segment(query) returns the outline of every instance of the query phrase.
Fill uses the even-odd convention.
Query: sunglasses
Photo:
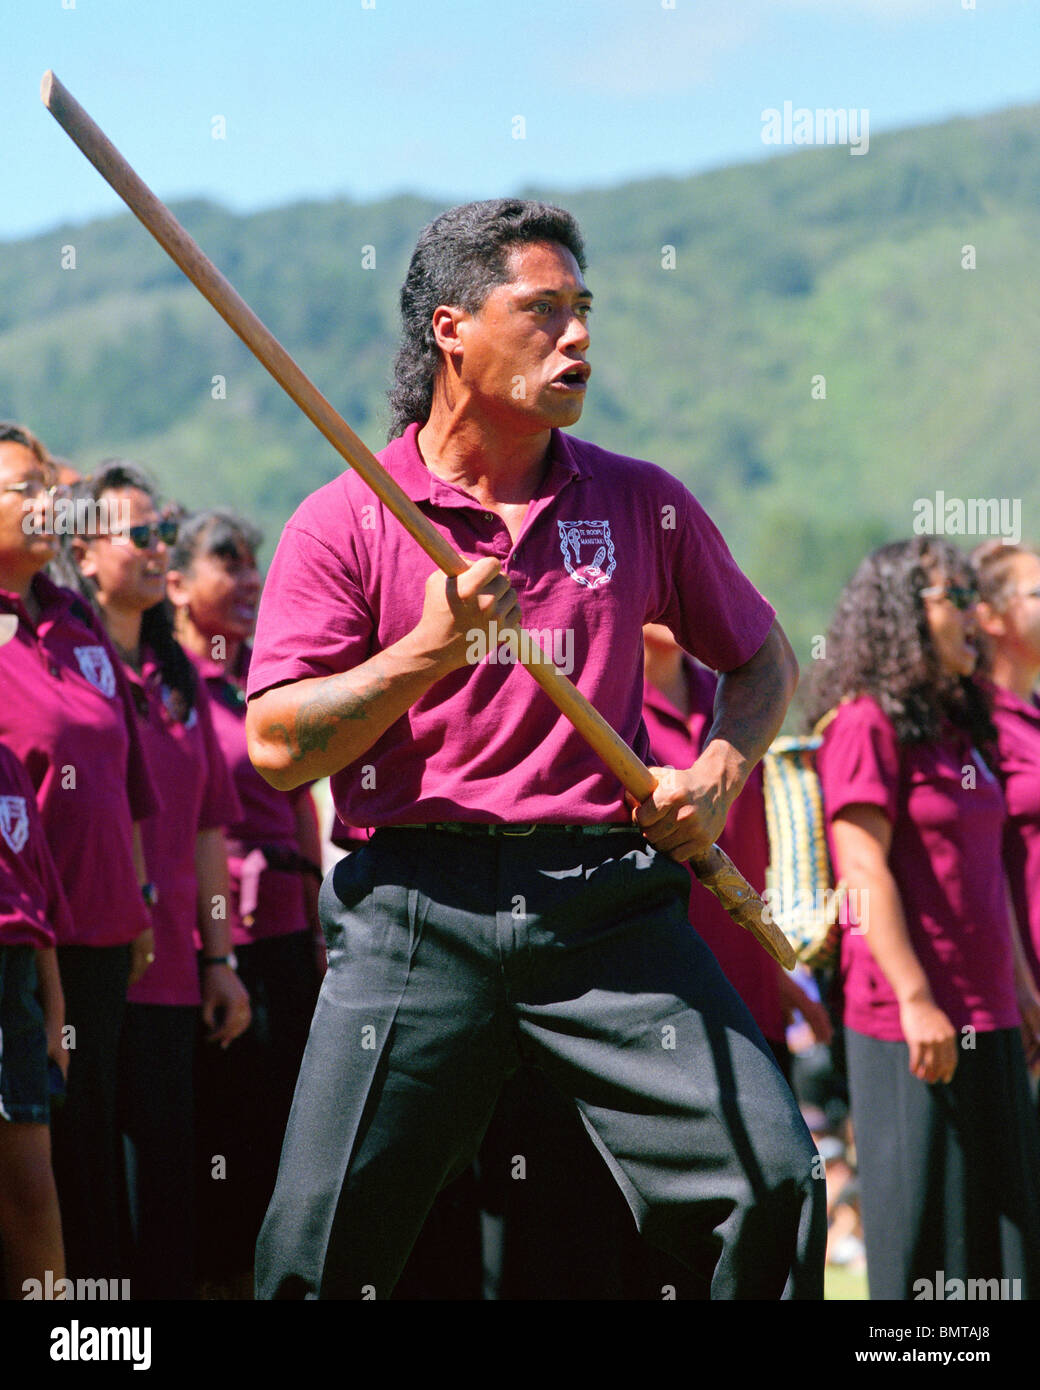
[[[922,597],[940,599],[947,599],[958,611],[966,611],[975,606],[979,601],[979,595],[977,589],[956,585],[933,586],[920,590]]]
[[[109,538],[114,541],[128,540],[136,549],[143,550],[159,541],[170,547],[178,540],[179,522],[173,519],[164,519],[153,525],[145,523],[128,527],[119,532],[109,532]]]

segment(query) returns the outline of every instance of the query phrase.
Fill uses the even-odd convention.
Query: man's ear
[[[432,318],[432,329],[435,341],[439,349],[450,359],[462,353],[462,341],[459,330],[461,323],[469,317],[468,312],[453,306],[441,305],[435,309]]]

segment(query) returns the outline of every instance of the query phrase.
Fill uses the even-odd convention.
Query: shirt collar
[[[120,663],[125,675],[131,684],[147,688],[161,683],[161,668],[155,655],[151,648],[146,645],[142,644],[140,650],[140,671],[136,670],[127,662],[120,657]]]
[[[482,504],[458,486],[443,481],[431,472],[423,459],[417,443],[418,423],[411,423],[401,437],[392,441],[381,454],[381,461],[405,493],[415,502],[426,501],[436,506],[484,510]],[[552,429],[549,450],[549,466],[545,477],[534,498],[555,495],[568,481],[588,476],[587,466],[581,461],[568,438],[557,429]]]
[[[994,708],[1008,711],[1027,716],[1035,721],[1040,721],[1040,707],[1037,703],[1035,695],[1029,699],[1023,699],[1015,693],[990,681],[984,682],[991,696]]]
[[[33,577],[32,591],[40,607],[40,624],[54,621],[80,597],[73,591],[55,584],[42,570]],[[12,591],[0,589],[0,610],[14,613],[33,630],[34,626],[20,596]],[[80,600],[86,606],[85,600]]]

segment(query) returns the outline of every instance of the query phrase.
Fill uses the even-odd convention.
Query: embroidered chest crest
[[[82,674],[89,682],[105,696],[110,698],[116,694],[116,683],[115,674],[108,653],[103,646],[89,646],[75,647],[74,652]]]
[[[615,551],[608,520],[578,520],[574,521],[557,521],[561,550],[567,571],[575,582],[584,587],[593,588],[601,587],[609,583],[616,566]]]
[[[25,797],[7,795],[0,797],[0,832],[10,849],[15,853],[20,853],[28,840],[29,830],[29,822]]]

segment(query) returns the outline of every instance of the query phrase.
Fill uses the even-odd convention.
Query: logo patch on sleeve
[[[96,645],[92,646],[75,647],[74,651],[82,674],[94,687],[107,697],[111,698],[116,692],[116,679],[108,653],[104,647]]]
[[[567,571],[578,584],[591,589],[608,584],[617,565],[609,520],[596,521],[579,520],[575,521],[558,521],[561,550]]]

